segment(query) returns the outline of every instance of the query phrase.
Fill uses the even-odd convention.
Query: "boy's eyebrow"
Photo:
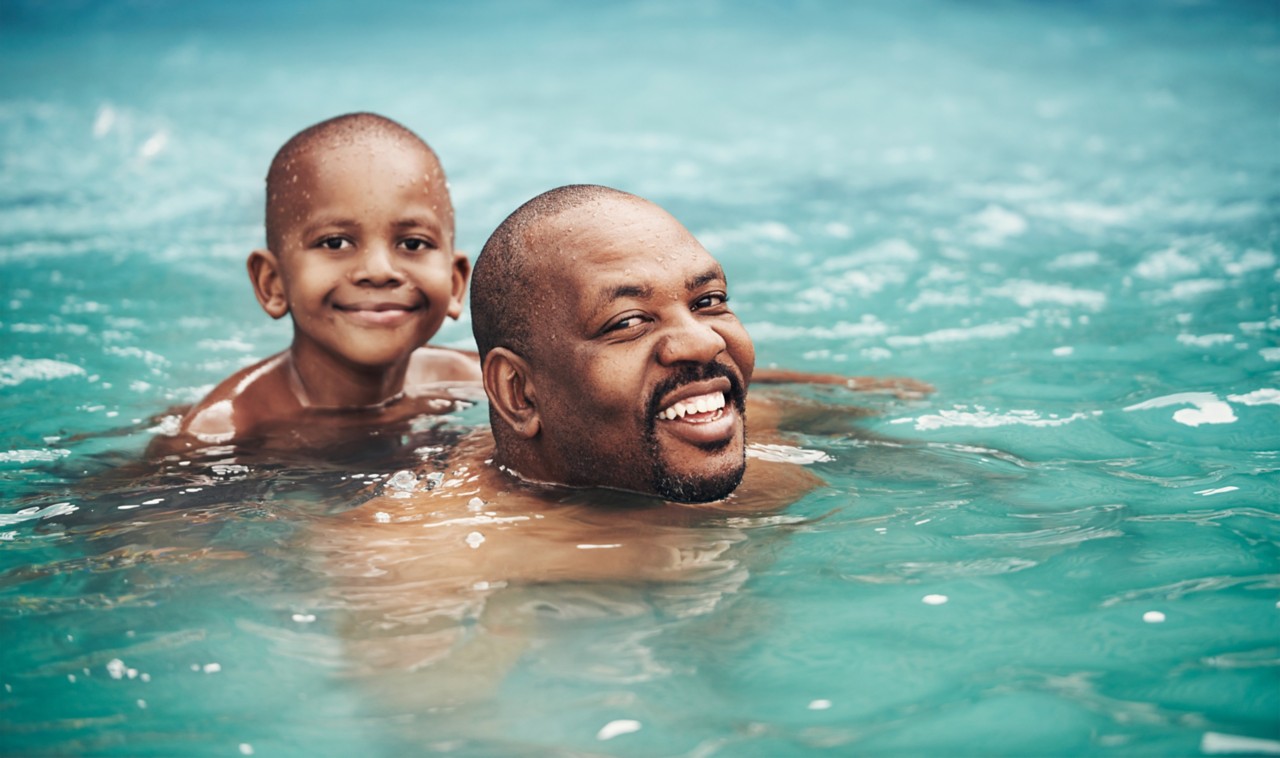
[[[437,228],[444,228],[440,220],[431,215],[423,215],[421,216],[410,217],[397,220],[393,225],[397,228],[402,228],[418,226],[423,226]]]

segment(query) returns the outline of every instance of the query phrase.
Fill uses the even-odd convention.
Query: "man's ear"
[[[455,320],[459,318],[462,312],[463,303],[471,270],[471,265],[465,253],[455,251],[453,264],[451,300],[447,313],[449,317]]]
[[[278,260],[271,251],[264,249],[256,249],[250,253],[247,262],[248,273],[258,301],[266,313],[276,320],[290,312],[285,295]]]
[[[534,438],[540,431],[540,418],[530,368],[526,360],[508,348],[493,348],[485,357],[482,370],[484,387],[491,406],[513,431],[517,435],[526,439]]]

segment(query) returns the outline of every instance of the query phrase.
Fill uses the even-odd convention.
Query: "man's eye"
[[[726,305],[729,299],[728,295],[724,293],[713,293],[702,296],[695,301],[693,306],[693,310],[701,310]]]
[[[407,238],[401,244],[408,252],[423,252],[436,249],[437,245],[432,240],[421,238]]]
[[[351,241],[343,237],[335,236],[321,239],[318,243],[318,247],[333,251],[346,249],[353,246]]]
[[[621,331],[637,326],[642,323],[642,317],[638,315],[633,315],[622,318],[606,327],[605,333]]]

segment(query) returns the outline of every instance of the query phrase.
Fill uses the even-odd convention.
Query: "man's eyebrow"
[[[723,281],[725,277],[722,268],[717,265],[701,273],[689,278],[686,282],[686,290],[692,290],[697,289],[710,282],[717,281]]]
[[[643,299],[652,297],[653,289],[648,286],[629,284],[615,286],[606,290],[597,298],[598,306],[602,307],[616,300],[628,298],[638,298]]]

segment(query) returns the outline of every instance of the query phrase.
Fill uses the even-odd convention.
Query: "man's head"
[[[754,348],[744,328],[727,306],[727,284],[721,267],[680,223],[656,205],[638,197],[604,187],[579,185],[554,189],[524,204],[498,227],[477,259],[472,294],[472,321],[481,356],[499,462],[528,478],[581,486],[606,486],[642,492],[677,501],[703,502],[726,497],[741,480],[745,463],[744,395],[754,367]]]
[[[268,249],[253,251],[247,264],[262,308],[277,319],[291,312],[295,323],[295,354],[317,355],[357,366],[382,367],[401,362],[436,333],[445,317],[459,317],[470,264],[453,249],[454,228],[453,211],[443,170],[434,152],[415,134],[395,122],[375,114],[359,113],[340,116],[312,126],[290,139],[276,154],[267,176],[266,226]]]

